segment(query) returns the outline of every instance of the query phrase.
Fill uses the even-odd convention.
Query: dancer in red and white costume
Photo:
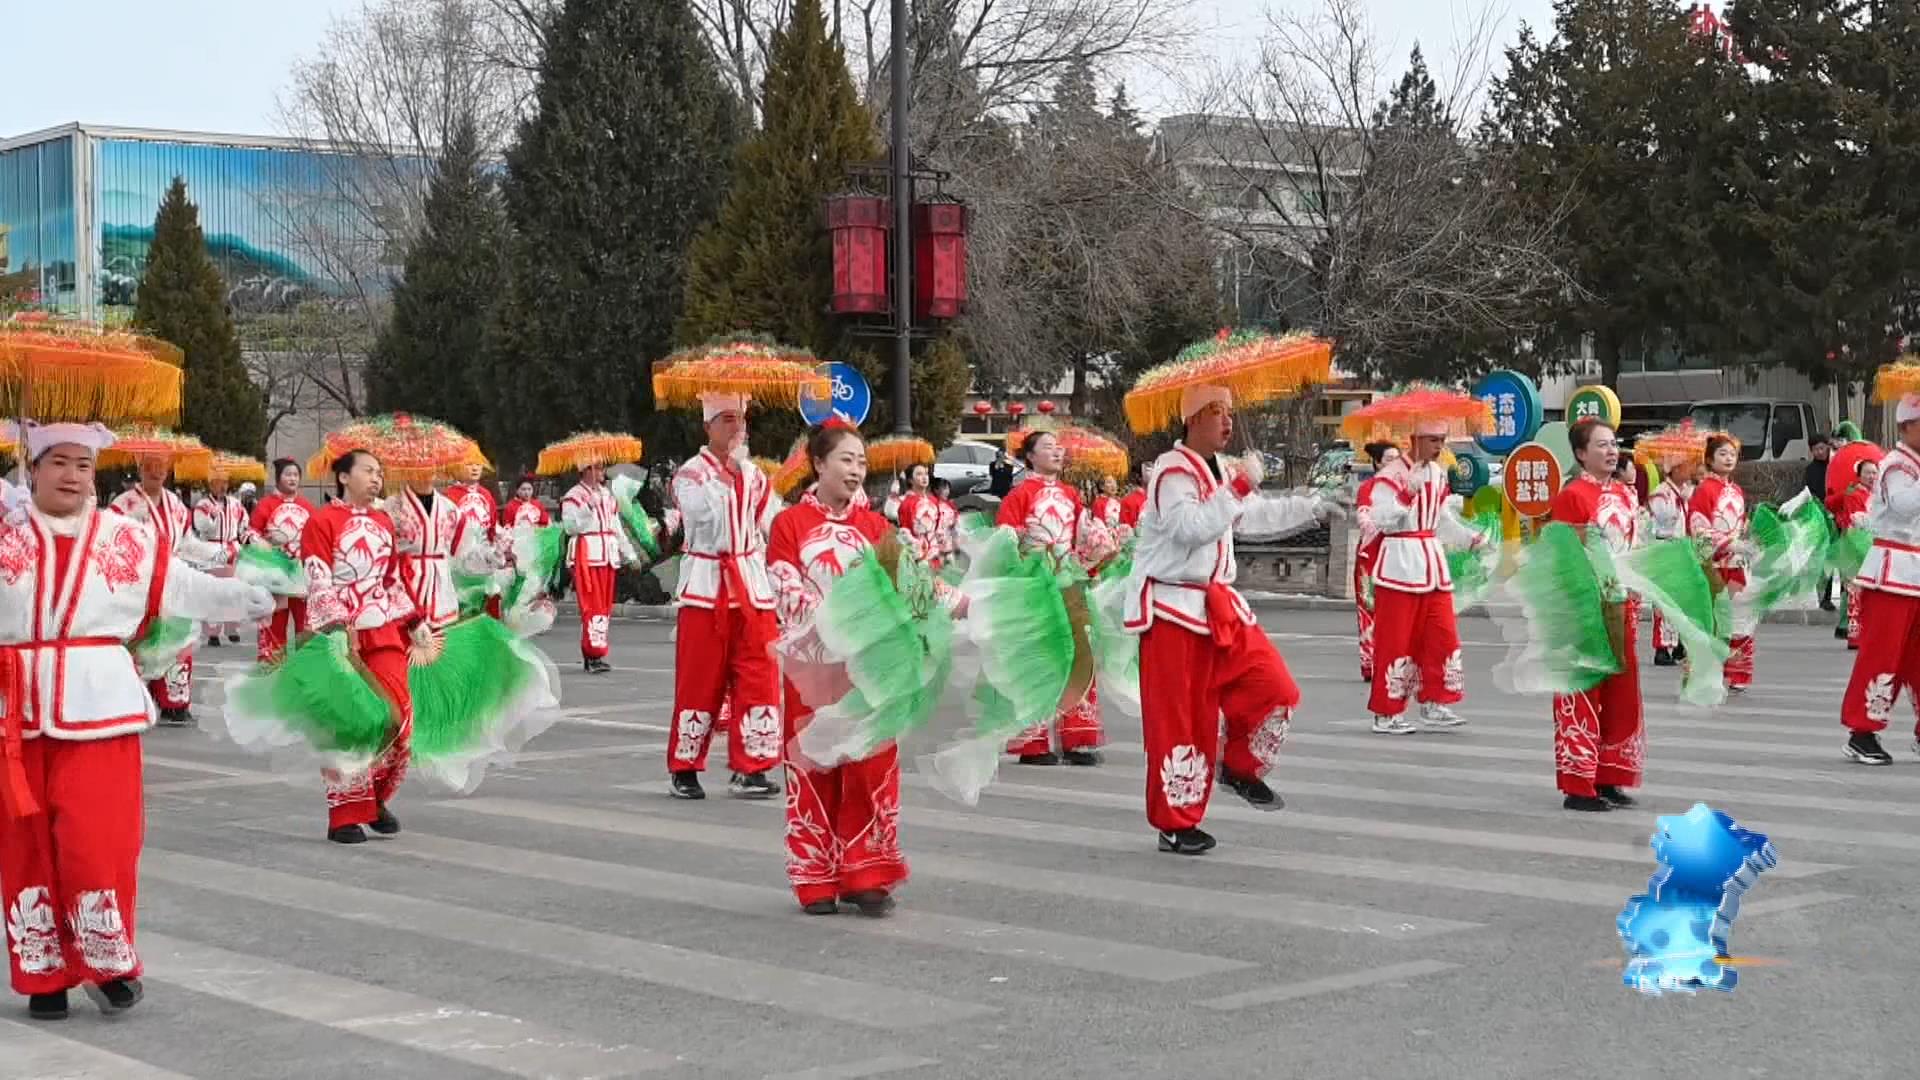
[[[1862,459],[1856,467],[1854,479],[1828,503],[1828,510],[1841,531],[1867,528],[1870,518],[1871,499],[1879,477],[1879,463]],[[1846,618],[1839,626],[1836,635],[1845,639],[1850,650],[1858,650],[1860,646],[1860,614],[1861,592],[1850,583],[1842,583],[1847,596]]]
[[[5,911],[11,988],[29,999],[29,1016],[47,1021],[67,1016],[69,990],[82,986],[108,1014],[130,1009],[143,995],[135,939],[138,866],[144,827],[141,736],[154,722],[153,706],[125,644],[162,616],[221,622],[259,618],[274,610],[267,591],[235,580],[210,578],[173,559],[165,539],[143,522],[93,509],[95,456],[114,439],[100,424],[27,425],[22,442],[31,477],[32,501],[0,521],[0,692],[5,694],[0,765],[0,909]]]
[[[1566,809],[1593,812],[1636,803],[1623,789],[1639,786],[1644,756],[1643,712],[1637,658],[1635,599],[1623,593],[1605,599],[1609,626],[1616,623],[1621,670],[1585,692],[1554,696],[1556,780]],[[1593,419],[1576,422],[1569,431],[1570,445],[1581,472],[1552,499],[1551,520],[1575,526],[1584,536],[1598,528],[1609,550],[1618,555],[1631,549],[1637,538],[1636,496],[1632,488],[1614,477],[1620,454],[1615,430]]]
[[[1875,540],[1852,585],[1860,594],[1861,643],[1842,705],[1841,720],[1851,733],[1844,752],[1849,759],[1865,765],[1890,765],[1892,760],[1877,735],[1889,724],[1903,686],[1910,694],[1920,695],[1920,395],[1905,394],[1896,407],[1897,443],[1880,464],[1879,476],[1869,503],[1867,524]],[[1915,748],[1920,753],[1920,725],[1917,721]]]
[[[1139,521],[1148,499],[1148,488],[1151,482],[1152,470],[1152,463],[1142,463],[1137,469],[1138,483],[1121,499],[1121,525],[1130,531],[1137,531]]]
[[[1662,471],[1661,481],[1647,500],[1652,538],[1656,540],[1673,539],[1687,534],[1687,515],[1700,467],[1699,462],[1685,458],[1676,458],[1657,463]],[[1676,628],[1656,610],[1653,621],[1654,665],[1664,667],[1673,666],[1685,660],[1685,650]]]
[[[296,561],[301,560],[300,537],[315,508],[300,495],[301,469],[295,460],[283,457],[273,463],[275,489],[255,505],[250,525],[254,533],[268,544]],[[258,662],[267,663],[278,659],[289,645],[292,635],[307,633],[305,598],[281,599],[273,615],[260,623],[256,654]]]
[[[1364,451],[1375,466],[1375,473],[1359,486],[1355,500],[1355,515],[1357,539],[1353,570],[1353,585],[1358,625],[1358,648],[1361,680],[1371,683],[1374,677],[1375,621],[1373,571],[1378,562],[1382,543],[1380,531],[1374,523],[1370,500],[1380,481],[1380,473],[1402,457],[1400,449],[1391,442],[1378,441],[1365,446]]]
[[[1731,478],[1740,456],[1740,444],[1730,436],[1718,433],[1707,437],[1706,452],[1708,475],[1698,486],[1688,503],[1688,534],[1708,546],[1710,566],[1731,594],[1732,625],[1725,671],[1726,685],[1731,692],[1744,692],[1753,679],[1755,652],[1753,635],[1758,617],[1740,594],[1746,585],[1747,543],[1744,537],[1747,510],[1743,489]]]
[[[546,527],[550,522],[550,516],[543,504],[535,496],[535,487],[531,478],[523,477],[515,489],[515,496],[502,511],[501,526],[508,531],[522,527]]]
[[[936,478],[930,490],[939,506],[938,533],[938,560],[935,564],[936,568],[951,562],[957,549],[958,510],[952,500],[952,487],[948,480]]]
[[[500,539],[498,501],[491,486],[483,482],[485,466],[476,462],[463,465],[457,471],[462,475],[462,482],[450,485],[445,490],[445,494],[466,521],[471,542],[483,543],[492,548],[498,548]],[[500,597],[496,594],[486,599],[486,612],[496,619],[501,616]]]
[[[908,492],[900,501],[898,512],[898,525],[912,540],[917,558],[936,567],[940,564],[942,552],[940,529],[942,513],[940,501],[931,494],[932,470],[928,465],[915,464],[908,471]]]
[[[460,611],[453,571],[484,572],[491,567],[487,525],[477,525],[443,492],[436,491],[430,475],[409,476],[405,489],[383,503],[395,535],[399,577],[418,615],[430,630],[443,630],[459,620]]]
[[[328,839],[347,845],[366,841],[366,827],[387,836],[399,832],[400,825],[387,807],[404,777],[409,759],[412,712],[408,675],[410,652],[422,619],[403,581],[394,521],[378,503],[384,480],[381,464],[366,450],[351,450],[331,466],[338,498],[311,516],[301,536],[302,560],[308,583],[308,619],[314,633],[344,629],[356,659],[393,706],[397,722],[390,744],[369,769],[353,776],[327,773]]]
[[[1425,421],[1414,428],[1411,454],[1382,469],[1367,504],[1383,540],[1373,571],[1375,667],[1370,703],[1375,734],[1410,735],[1418,729],[1403,714],[1416,698],[1421,704],[1420,721],[1429,728],[1454,728],[1465,722],[1450,708],[1464,697],[1464,674],[1445,547],[1480,547],[1486,539],[1462,523],[1448,504],[1451,487],[1449,472],[1439,464],[1450,426],[1444,421]]]
[[[246,510],[239,498],[231,494],[229,478],[216,467],[209,475],[207,493],[193,504],[192,527],[195,535],[220,551],[220,567],[230,567],[237,558],[241,547],[253,541],[253,534]],[[219,646],[222,631],[230,642],[238,642],[240,637],[238,624],[209,624],[206,628],[208,646]]]
[[[1029,434],[1018,450],[1029,471],[1026,479],[1001,504],[995,525],[1015,530],[1026,550],[1044,552],[1056,562],[1078,557],[1085,517],[1078,490],[1059,481],[1066,464],[1066,451],[1056,436],[1044,431]],[[1059,755],[1053,750],[1053,732],[1045,723],[1026,730],[1006,748],[1027,765],[1057,765],[1063,757],[1071,766],[1099,765],[1098,749],[1104,741],[1097,689],[1091,685],[1083,701],[1058,713],[1050,727],[1058,729]]]
[[[747,446],[747,399],[741,395],[709,394],[702,401],[709,444],[676,472],[671,490],[683,521],[685,562],[678,588],[674,721],[668,748],[671,795],[689,799],[705,798],[699,779],[723,703],[732,708],[727,741],[732,793],[743,798],[768,798],[781,791],[767,776],[780,760],[783,728],[778,667],[769,649],[778,635],[773,590],[766,571],[766,538],[779,507],[766,474],[751,462]]]
[[[616,571],[621,564],[638,562],[638,554],[621,526],[617,503],[607,485],[605,465],[593,464],[581,467],[578,481],[564,496],[561,503],[561,525],[572,540],[567,554],[582,625],[581,650],[584,671],[600,675],[612,670],[605,658],[609,651],[608,635],[616,588]]]
[[[799,903],[808,914],[832,914],[843,900],[874,917],[892,908],[892,891],[907,878],[907,867],[898,843],[899,777],[897,747],[890,745],[867,758],[817,770],[792,749],[814,713],[792,681],[785,682],[786,831],[789,879]],[[842,574],[893,527],[860,497],[866,474],[865,448],[856,430],[839,424],[812,429],[806,447],[818,482],[773,522],[767,557],[785,649],[806,649],[814,612]]]
[[[139,483],[116,498],[109,509],[150,525],[169,548],[171,555],[199,569],[224,565],[221,549],[200,539],[192,530],[191,513],[182,499],[166,485],[172,469],[171,457],[150,454],[139,459]],[[160,723],[172,725],[192,724],[191,694],[194,659],[189,651],[159,678],[147,684],[160,710]]]
[[[1113,476],[1101,476],[1100,481],[1100,494],[1093,499],[1089,512],[1093,520],[1100,522],[1111,531],[1117,531],[1122,524],[1122,505],[1119,497],[1118,482]]]
[[[1325,513],[1316,499],[1265,499],[1257,495],[1262,465],[1256,453],[1239,462],[1221,457],[1233,431],[1232,394],[1225,387],[1188,387],[1180,400],[1186,438],[1156,461],[1123,612],[1127,631],[1142,635],[1139,662],[1144,745],[1147,762],[1146,812],[1161,851],[1196,855],[1215,847],[1214,838],[1201,829],[1215,776],[1257,808],[1277,811],[1284,803],[1263,778],[1277,762],[1300,693],[1286,665],[1233,585],[1237,573],[1233,533],[1241,523],[1262,534],[1287,532]],[[1216,757],[1223,714],[1227,733],[1225,752]]]

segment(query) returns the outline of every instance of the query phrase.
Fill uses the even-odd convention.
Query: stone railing
[[[1355,545],[1354,535],[1345,516],[1336,516],[1324,527],[1311,533],[1277,542],[1237,541],[1235,547],[1238,564],[1238,588],[1244,591],[1347,597],[1351,595],[1350,569]]]

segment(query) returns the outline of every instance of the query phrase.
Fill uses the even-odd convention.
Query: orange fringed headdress
[[[1688,464],[1704,464],[1706,440],[1710,433],[1697,428],[1688,420],[1656,433],[1645,434],[1636,440],[1633,450],[1635,461],[1643,467],[1650,465],[1663,471],[1669,471],[1676,466]]]
[[[1491,408],[1483,399],[1439,387],[1415,386],[1394,395],[1380,399],[1345,417],[1341,425],[1342,434],[1355,446],[1374,441],[1403,442],[1418,424],[1446,422],[1450,437],[1464,437],[1491,433],[1495,429]]]
[[[184,381],[181,350],[169,343],[136,334],[103,331],[37,314],[16,316],[0,325],[0,406],[10,413],[24,412],[43,420],[174,423],[180,418]]]
[[[1182,395],[1193,386],[1218,386],[1231,391],[1236,406],[1248,406],[1295,395],[1307,386],[1326,383],[1331,379],[1332,343],[1304,333],[1278,337],[1258,332],[1224,330],[1215,338],[1189,346],[1173,361],[1144,373],[1123,401],[1129,424],[1137,435],[1168,429],[1185,418],[1181,414]]]
[[[1130,459],[1126,448],[1116,439],[1094,428],[1071,424],[1062,424],[1041,420],[1010,433],[1007,438],[1008,455],[1018,457],[1028,441],[1042,433],[1053,435],[1061,444],[1066,453],[1067,465],[1065,472],[1076,479],[1097,476],[1108,476],[1124,481],[1129,471]]]
[[[197,436],[175,432],[149,424],[136,424],[116,430],[114,445],[101,451],[95,462],[101,468],[136,467],[142,459],[159,458],[167,459],[175,469],[198,470],[203,474],[213,461],[214,454]]]
[[[354,449],[366,449],[379,460],[386,478],[393,481],[405,481],[422,477],[438,478],[455,466],[486,461],[477,444],[452,426],[432,419],[401,412],[360,420],[323,437],[321,447],[309,461],[307,471],[311,475],[324,475],[339,457]]]
[[[584,432],[551,444],[540,452],[535,471],[542,476],[556,476],[578,471],[588,466],[636,463],[644,456],[644,446],[640,439],[630,435],[602,432]]]
[[[1896,402],[1908,394],[1920,394],[1920,356],[1908,354],[1889,364],[1882,366],[1876,374],[1871,399],[1876,403]]]
[[[265,463],[250,457],[215,450],[211,455],[190,457],[181,461],[175,468],[175,478],[186,483],[204,483],[216,475],[232,482],[242,483],[250,481],[262,484],[267,483],[267,468]]]
[[[656,407],[697,408],[706,394],[743,395],[762,405],[798,408],[803,394],[823,400],[830,400],[832,381],[817,371],[819,360],[803,350],[783,346],[763,337],[743,335],[675,353],[654,366],[653,387]]]
[[[874,440],[866,445],[867,464],[871,472],[898,473],[917,465],[933,466],[937,455],[931,444],[922,439],[911,437],[889,436]]]

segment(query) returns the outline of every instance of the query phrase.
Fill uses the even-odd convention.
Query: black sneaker
[[[1631,807],[1637,805],[1637,800],[1623,791],[1618,786],[1600,785],[1596,789],[1600,797],[1615,807]]]
[[[125,1012],[133,1008],[145,995],[140,979],[134,978],[122,978],[99,984],[85,984],[84,989],[102,1013],[110,1016]]]
[[[1846,640],[1849,636],[1847,626],[1843,623],[1835,627],[1834,636],[1837,640]]]
[[[329,841],[341,844],[359,844],[367,841],[368,837],[362,826],[356,824],[332,829],[328,832],[327,837]]]
[[[220,637],[216,635],[214,636],[209,636],[206,642],[206,646],[212,648],[217,648],[222,645],[222,641]]]
[[[1584,796],[1568,794],[1563,801],[1563,809],[1584,812],[1606,812],[1612,810],[1612,805],[1607,799],[1597,796]]]
[[[1198,828],[1189,828],[1172,832],[1160,832],[1158,838],[1158,849],[1163,852],[1185,855],[1199,855],[1216,847],[1216,841],[1211,835]]]
[[[31,1019],[46,1021],[67,1019],[69,1015],[68,994],[64,991],[54,993],[30,995],[28,1005],[28,1014]]]
[[[1267,811],[1276,811],[1284,808],[1284,800],[1261,779],[1241,777],[1223,768],[1220,775],[1221,783],[1237,793],[1256,809]]]
[[[236,633],[230,633],[226,636],[229,643],[239,643],[241,639],[240,635]]]
[[[1089,750],[1067,750],[1062,755],[1067,764],[1072,766],[1091,767],[1101,765],[1102,757],[1097,751]]]
[[[676,798],[691,800],[701,800],[706,797],[697,772],[689,770],[673,773],[670,782],[669,794]]]
[[[737,798],[750,799],[767,799],[781,794],[781,788],[770,781],[766,773],[743,774],[737,773],[732,776],[729,785],[729,793]]]
[[[1020,764],[1039,766],[1054,766],[1060,764],[1060,757],[1051,751],[1045,753],[1021,755],[1018,760]]]
[[[1849,760],[1865,765],[1876,766],[1883,766],[1892,764],[1891,755],[1883,748],[1876,734],[1871,732],[1856,732],[1850,736],[1844,752]]]
[[[401,827],[399,820],[382,804],[378,809],[378,817],[366,827],[383,836],[391,836],[400,833]]]
[[[612,668],[608,662],[601,658],[589,658],[583,660],[583,670],[589,674],[603,674],[611,672]]]
[[[1673,650],[1665,648],[1656,648],[1653,661],[1655,666],[1662,667],[1669,667],[1676,666],[1678,662]]]
[[[825,899],[816,901],[803,905],[803,912],[809,915],[820,916],[837,914],[838,910],[837,902],[832,899]]]
[[[861,915],[872,918],[884,917],[893,910],[895,903],[891,895],[881,890],[868,890],[849,894],[844,898],[849,902],[854,904]]]

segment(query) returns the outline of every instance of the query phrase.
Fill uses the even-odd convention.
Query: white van
[[[1817,434],[1812,406],[1808,402],[1755,398],[1737,398],[1693,403],[1687,414],[1697,428],[1709,431],[1725,431],[1740,440],[1742,461],[1804,461],[1810,459],[1810,438]]]

